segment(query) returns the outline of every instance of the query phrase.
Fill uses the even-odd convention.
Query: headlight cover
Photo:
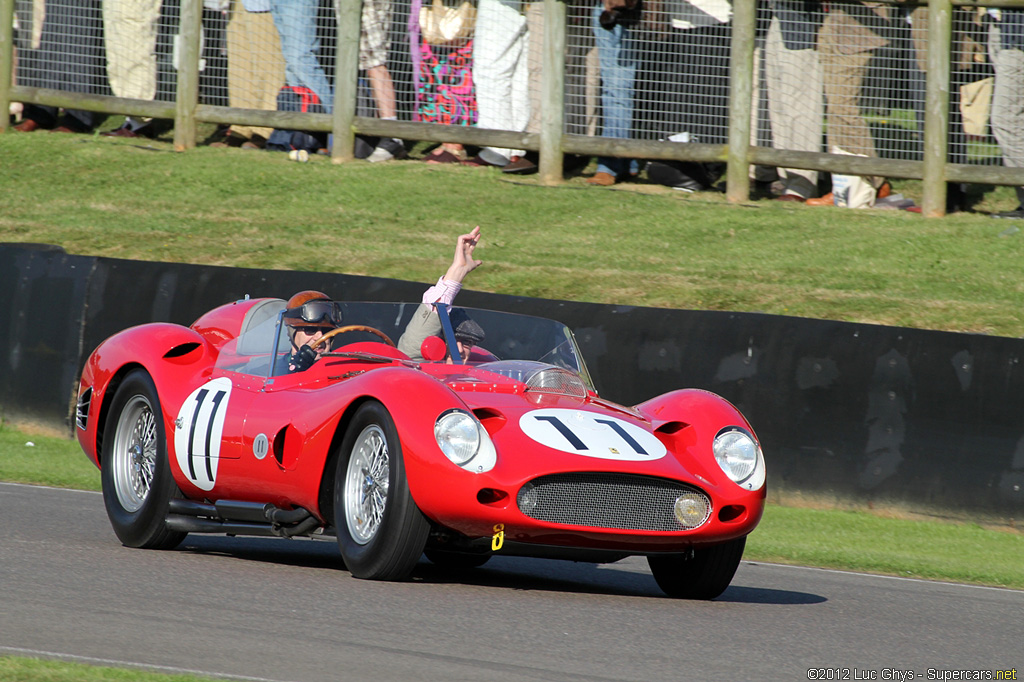
[[[471,414],[463,410],[453,409],[441,414],[435,422],[434,433],[437,444],[448,459],[461,468],[477,473],[482,473],[493,468],[496,461],[496,452],[489,435],[480,422]]]
[[[744,429],[736,426],[722,429],[716,436],[713,443],[713,451],[716,461],[728,477],[743,488],[749,490],[759,489],[765,482],[765,469],[762,451],[752,435]]]

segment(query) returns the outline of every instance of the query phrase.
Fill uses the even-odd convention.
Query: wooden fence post
[[[14,0],[0,0],[0,113],[0,133],[4,132],[8,125],[9,117],[8,113],[11,101],[10,96],[10,89],[12,84],[13,54],[13,22]]]
[[[730,80],[727,183],[727,198],[732,204],[749,200],[750,185],[749,174],[749,159],[753,74],[753,60],[756,24],[756,0],[736,0],[733,5],[733,17],[729,74]]]
[[[943,217],[946,212],[946,169],[948,149],[949,109],[950,95],[952,16],[952,0],[928,0],[928,38],[925,106],[922,199],[922,214],[929,217]]]
[[[564,106],[567,12],[564,0],[544,0],[543,63],[541,86],[541,113],[539,177],[542,184],[553,185],[561,183],[563,179],[563,162]]]
[[[334,96],[332,115],[333,141],[331,153],[332,163],[341,163],[354,160],[354,124],[358,94],[358,63],[362,0],[335,0],[338,19],[338,33]]]
[[[198,104],[202,6],[202,0],[182,0],[180,11],[178,39],[178,59],[176,78],[174,137],[173,145],[176,151],[182,151],[196,147],[197,124],[196,109]]]

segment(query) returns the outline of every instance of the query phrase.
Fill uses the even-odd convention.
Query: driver
[[[476,226],[471,232],[458,237],[452,264],[438,282],[424,293],[421,304],[414,313],[398,343],[398,348],[412,359],[418,361],[424,361],[421,351],[422,342],[429,336],[442,336],[441,322],[434,308],[434,303],[444,303],[450,306],[461,288],[463,279],[483,262],[473,258],[473,253],[480,240],[480,227]],[[461,309],[453,309],[449,314],[459,352],[464,363],[468,359],[473,347],[484,340],[484,330]]]
[[[310,345],[322,338],[324,334],[340,325],[341,321],[341,313],[340,306],[325,294],[314,290],[306,290],[295,294],[288,301],[283,315],[291,345],[291,352],[285,357],[288,373],[304,371],[314,364],[327,349],[327,342],[314,350]]]

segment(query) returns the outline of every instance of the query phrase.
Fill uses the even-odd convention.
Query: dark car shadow
[[[228,557],[248,561],[279,564],[296,567],[344,570],[345,566],[335,542],[323,540],[212,536],[188,535],[185,541],[174,551],[200,555]]]
[[[590,594],[643,597],[664,597],[651,576],[613,569],[614,564],[596,564],[549,559],[503,556],[495,557],[479,568],[460,569],[435,565],[427,560],[422,560],[413,572],[412,579],[433,584],[460,584],[523,591],[546,591],[579,594]]]
[[[820,604],[829,600],[825,597],[820,595],[803,592],[732,585],[719,597],[714,601],[754,604],[787,605],[801,605]]]
[[[667,599],[650,574],[622,568],[615,565],[509,556],[495,556],[482,567],[461,569],[436,565],[422,558],[410,577],[410,581],[441,585],[462,585],[522,591],[544,591],[565,593]],[[316,569],[345,570],[345,565],[334,542],[323,540],[293,540],[190,535],[176,551],[200,555],[227,557],[240,560]],[[823,596],[801,592],[733,585],[714,601],[734,603],[800,605],[821,603],[828,600]]]
[[[594,564],[542,559],[531,559],[519,557],[502,557],[493,559],[481,568],[456,570],[433,565],[428,562],[421,562],[412,577],[434,583],[457,583],[511,589],[644,597],[668,599],[650,574],[617,569],[614,564]],[[713,601],[758,604],[814,604],[828,601],[823,596],[801,592],[734,585]]]

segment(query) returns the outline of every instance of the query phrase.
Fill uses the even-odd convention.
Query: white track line
[[[144,664],[121,660],[106,659],[62,653],[63,652],[43,651],[23,648],[0,646],[0,654],[8,654],[22,657],[41,658],[121,668],[126,668],[183,675],[190,675],[229,680],[237,680],[247,682],[285,682],[266,678],[232,675],[168,666]]]

